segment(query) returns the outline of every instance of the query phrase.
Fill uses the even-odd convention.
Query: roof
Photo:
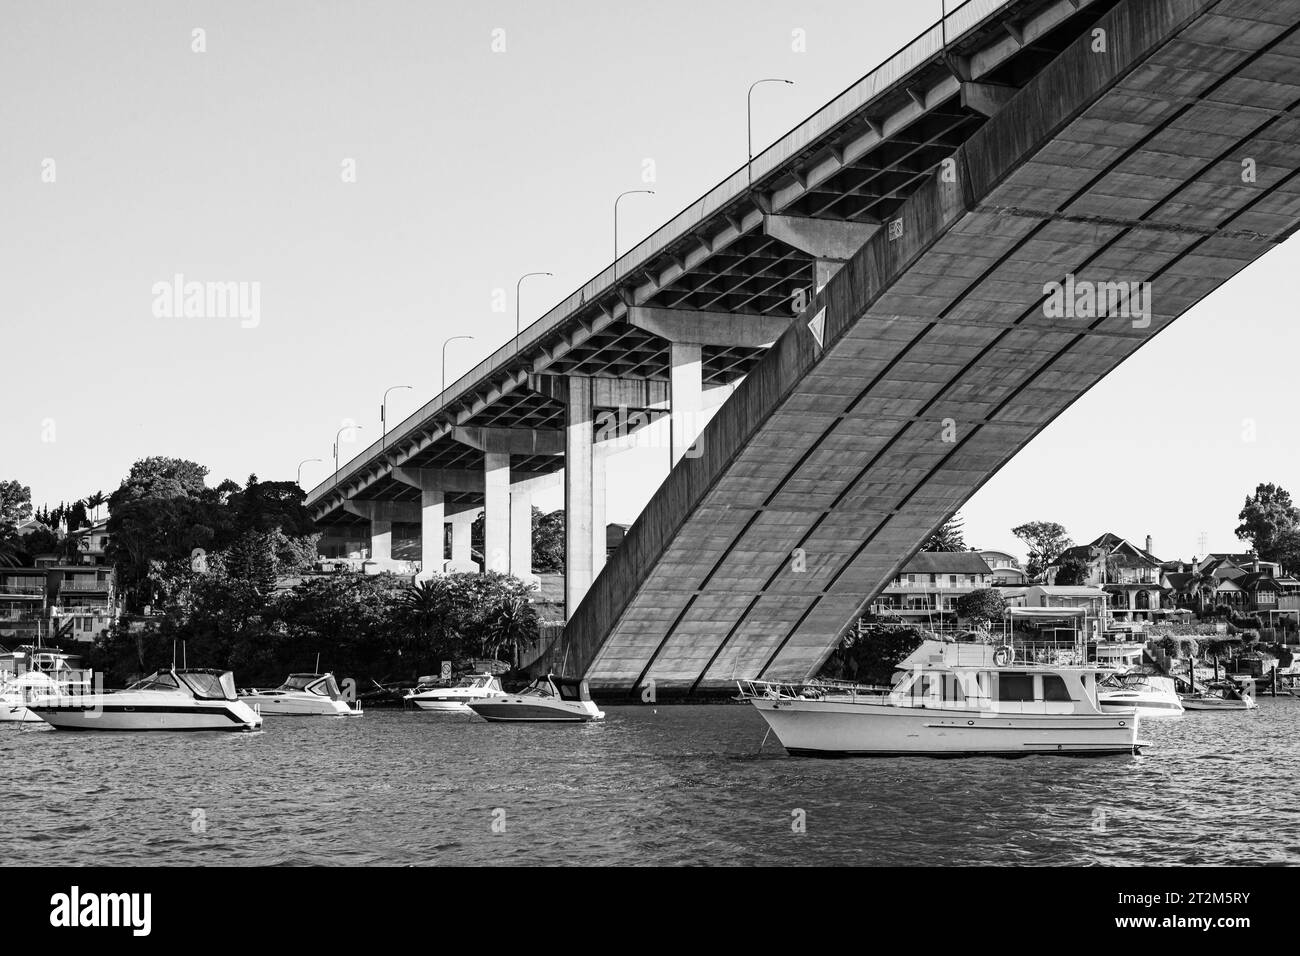
[[[1235,580],[1236,584],[1246,590],[1254,591],[1265,590],[1281,591],[1283,589],[1271,575],[1262,572],[1244,574]]]
[[[978,552],[918,552],[903,567],[900,573],[936,573],[991,574],[992,570]]]
[[[1165,576],[1168,582],[1170,587],[1176,590],[1183,590],[1190,586],[1197,577],[1197,575],[1186,572],[1167,572]]]
[[[1147,562],[1157,566],[1162,564],[1154,555],[1111,532],[1106,532],[1087,544],[1074,546],[1063,551],[1056,559],[1051,562],[1051,566],[1059,565],[1063,559],[1078,558],[1086,562],[1091,562],[1094,549],[1101,548],[1109,555],[1125,547]]]

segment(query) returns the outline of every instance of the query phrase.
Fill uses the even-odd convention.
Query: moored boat
[[[591,701],[586,681],[550,675],[534,681],[521,692],[491,699],[471,701],[468,705],[473,712],[491,722],[556,722],[573,723],[603,720],[606,715]]]
[[[471,713],[470,704],[477,701],[492,700],[506,696],[498,677],[488,673],[468,674],[451,687],[437,687],[421,690],[414,690],[406,695],[405,700],[423,710],[436,712]]]
[[[1189,711],[1244,711],[1256,709],[1258,705],[1249,688],[1240,689],[1230,682],[1219,682],[1200,688],[1196,692],[1178,695],[1184,708]]]
[[[253,708],[238,699],[232,672],[209,669],[177,669],[173,667],[160,670],[120,691],[75,696],[58,696],[38,699],[29,705],[31,711],[58,730],[114,731],[251,731],[262,727],[262,718]]]
[[[1098,700],[1101,710],[1106,713],[1115,713],[1134,707],[1142,718],[1175,718],[1183,715],[1184,709],[1177,692],[1174,680],[1169,677],[1136,671],[1123,674],[1113,674],[1102,680],[1098,687]]]
[[[256,707],[262,716],[308,716],[351,717],[362,716],[361,706],[352,707],[344,698],[332,673],[318,674],[290,674],[288,679],[277,688],[262,690],[242,690],[238,695],[240,701]]]
[[[1105,668],[1016,662],[1013,648],[926,640],[901,664],[890,691],[836,689],[832,694],[814,685],[751,680],[738,681],[742,695],[756,708],[790,754],[812,756],[946,756],[1055,754],[1070,755],[1135,754],[1139,750],[1137,712],[1129,707],[1110,714],[1102,711],[1097,698],[1097,680]]]
[[[78,659],[58,651],[36,646],[23,646],[14,651],[0,655],[0,722],[42,723],[41,718],[30,711],[28,705],[37,698],[60,695],[66,696],[88,692],[90,685],[90,674],[73,667]]]

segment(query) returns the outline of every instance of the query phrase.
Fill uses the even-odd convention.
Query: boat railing
[[[1014,658],[1006,662],[1007,664],[1052,666],[1061,667],[1083,666],[1088,663],[1085,651],[1076,645],[1054,642],[1029,642],[1017,640],[1004,646],[1010,648]]]
[[[865,697],[876,698],[889,695],[890,688],[874,685],[869,685],[839,680],[824,680],[820,679],[800,682],[787,682],[741,679],[736,681],[742,698],[806,700]]]

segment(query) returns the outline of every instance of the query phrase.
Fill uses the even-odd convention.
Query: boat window
[[[1002,672],[997,675],[998,693],[998,699],[1005,702],[1026,701],[1035,700],[1033,675],[1025,673]]]
[[[1067,702],[1072,699],[1063,678],[1054,674],[1047,674],[1042,676],[1043,686],[1043,700],[1051,702]]]
[[[291,674],[279,689],[283,690],[298,691],[306,690],[311,683],[316,679],[316,675],[312,674]]]
[[[223,685],[222,675],[202,672],[190,672],[179,675],[196,697],[207,699],[233,699],[233,694],[228,697],[226,689]]]
[[[158,691],[175,690],[179,686],[170,673],[162,672],[157,672],[129,686],[126,690],[141,691]]]

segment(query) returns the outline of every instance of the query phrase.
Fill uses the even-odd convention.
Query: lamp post
[[[439,392],[440,396],[445,390],[446,368],[446,355],[447,345],[452,341],[460,339],[473,339],[474,337],[470,335],[457,335],[449,338],[444,341],[442,345],[442,363],[441,367],[442,371],[442,375]]]
[[[305,459],[298,464],[297,471],[297,483],[301,488],[301,470],[304,464],[314,462],[318,463],[323,461],[321,459],[313,458]]]
[[[386,401],[390,391],[403,389],[411,391],[412,387],[407,385],[398,385],[389,387],[385,390],[381,404],[381,451],[386,445]]]
[[[529,272],[521,276],[517,282],[516,293],[516,326],[515,351],[517,356],[519,349],[519,340],[521,332],[520,303],[520,295],[522,283],[526,278],[540,276],[552,276],[555,274],[548,272]]]
[[[754,82],[749,88],[747,96],[747,125],[748,147],[748,158],[747,165],[749,182],[752,186],[752,170],[753,152],[752,129],[752,95],[754,88],[763,83],[781,83],[793,86],[793,81],[780,78],[765,78]]]
[[[346,425],[337,430],[333,449],[335,465],[334,481],[334,485],[337,486],[338,473],[339,469],[339,438],[342,433],[351,429],[362,430],[364,426],[356,425]]]
[[[619,256],[618,243],[618,206],[619,202],[623,197],[634,194],[647,194],[654,195],[656,191],[648,189],[636,189],[624,191],[616,197],[614,204],[614,260],[616,269]]]

